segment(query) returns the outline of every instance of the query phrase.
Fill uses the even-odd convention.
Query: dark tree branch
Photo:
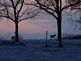
[[[29,13],[25,13],[28,14],[32,13],[31,16],[24,18],[19,20],[18,22],[20,22],[24,20],[32,18],[38,15],[41,10],[37,10],[39,11],[35,10],[36,11],[38,11],[34,14],[33,12],[35,11]]]
[[[24,0],[20,1],[22,2],[21,5],[21,6],[17,13],[17,17],[19,17],[19,14],[22,9],[24,2]]]
[[[76,5],[80,3],[81,3],[81,1],[79,1],[75,2],[75,3],[64,6],[61,10],[63,11],[63,10]]]
[[[42,9],[52,15],[57,19],[57,16],[53,14],[55,13],[52,13],[57,11],[55,10],[54,10],[42,4],[37,0],[35,1],[39,4],[39,8]],[[54,12],[50,12],[49,9],[53,11]],[[45,7],[47,8],[44,8]]]

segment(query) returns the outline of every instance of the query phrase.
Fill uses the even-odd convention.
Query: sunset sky
[[[41,39],[41,38],[45,39],[45,32],[48,31],[48,37],[49,39],[49,35],[55,33],[57,33],[57,26],[56,21],[52,16],[48,15],[41,15],[43,16],[39,16],[31,19],[25,20],[19,23],[19,32],[20,36],[22,36],[26,39]],[[79,30],[80,26],[76,23],[73,23],[71,19],[70,20],[70,16],[64,16],[63,19],[62,27],[63,25],[62,30],[63,33],[74,34],[80,34],[81,30]],[[0,31],[1,37],[4,37],[8,39],[9,38],[13,35],[14,35],[14,24],[11,20],[7,19],[0,19],[1,20],[0,23]],[[76,24],[77,26],[76,31],[75,28]]]
[[[46,13],[47,14],[42,14],[44,13],[40,14],[34,18],[28,19],[20,22],[19,25],[19,35],[25,38],[26,39],[45,39],[45,34],[47,30],[48,32],[48,39],[51,33],[52,34],[56,33],[57,35],[57,21],[50,15]],[[66,14],[63,13],[63,16],[62,21],[63,19],[62,24],[62,33],[65,34],[63,33],[74,34],[80,34],[81,33],[80,26],[79,24],[72,20],[70,15]],[[12,20],[6,19],[5,18],[3,19],[0,18],[0,37],[3,37],[8,39],[12,36],[13,36],[15,31],[14,22],[10,21]],[[21,15],[26,8],[27,7],[29,7],[25,5],[22,9],[23,9],[20,14],[20,16],[23,16],[19,18],[22,19],[26,17],[26,18],[31,16],[31,14],[29,15],[22,15],[24,16]],[[36,8],[31,7],[29,8],[25,11],[30,12],[33,10],[38,9],[35,7]],[[11,18],[14,18],[14,14],[12,13],[13,11],[10,6],[9,12],[13,14],[11,15],[10,13]],[[73,14],[73,19],[78,20],[76,19],[80,16],[75,16],[75,14]],[[31,2],[31,0],[25,0],[25,2]],[[65,0],[62,0],[62,2],[63,4]],[[17,8],[18,6],[18,10],[20,6],[18,4]],[[9,0],[5,0],[8,2],[9,4]],[[31,10],[29,9],[34,8]],[[64,3],[63,6],[65,5]],[[17,0],[13,0],[15,1]]]

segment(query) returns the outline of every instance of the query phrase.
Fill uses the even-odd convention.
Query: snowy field
[[[81,61],[81,40],[63,40],[63,48],[59,48],[57,42],[57,40],[49,41],[48,42],[49,47],[45,47],[45,40],[26,40],[28,41],[23,41],[24,45],[22,44],[14,44],[0,43],[0,61]]]

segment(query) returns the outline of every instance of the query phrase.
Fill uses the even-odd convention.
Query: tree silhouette
[[[61,37],[62,31],[61,32],[62,19],[62,14],[65,9],[69,8],[69,9],[78,4],[81,2],[80,0],[74,1],[76,0],[35,0],[36,2],[35,6],[38,7],[51,15],[57,20],[57,25],[58,31],[58,35],[59,47],[62,47],[62,41]],[[68,2],[71,1],[73,3]],[[34,5],[33,3],[32,5]],[[37,4],[37,5],[36,6],[36,4]]]
[[[76,20],[74,21],[80,25],[81,25],[81,2],[80,3],[71,7],[71,11],[76,11],[73,13],[79,17],[77,19],[73,19],[73,16],[72,18],[71,16],[72,20]],[[72,0],[74,1],[69,1],[69,4],[75,3],[77,1],[81,1],[79,0]],[[76,27],[75,28],[76,30]],[[80,29],[81,31],[81,28]]]
[[[15,24],[15,41],[18,42],[19,42],[18,31],[18,26],[19,22],[20,22],[27,19],[35,17],[38,13],[39,12],[38,8],[35,8],[32,6],[25,5],[24,3],[28,1],[25,0],[0,0],[0,17],[7,18],[14,22]]]

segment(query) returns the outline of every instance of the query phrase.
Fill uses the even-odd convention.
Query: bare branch
[[[22,2],[20,8],[17,13],[17,17],[18,17],[20,12],[22,9],[24,2],[24,0],[20,1]]]
[[[54,9],[51,9],[51,8],[45,5],[40,3],[39,0],[37,0],[35,1],[39,4],[39,8],[42,9],[52,15],[57,19],[57,17],[58,16],[54,15],[54,12],[58,12]],[[52,10],[53,12],[49,11]]]
[[[27,13],[27,15],[31,13],[32,14],[28,17],[19,19],[19,23],[20,22],[24,20],[32,18],[38,15],[38,13],[42,10],[37,9],[37,10],[31,12],[25,13],[26,15]],[[24,15],[24,13],[22,14]],[[36,13],[35,14],[35,12],[36,12]]]
[[[81,1],[77,1],[77,2],[72,3],[63,7],[62,10],[63,12],[63,10],[76,5],[80,3]]]

